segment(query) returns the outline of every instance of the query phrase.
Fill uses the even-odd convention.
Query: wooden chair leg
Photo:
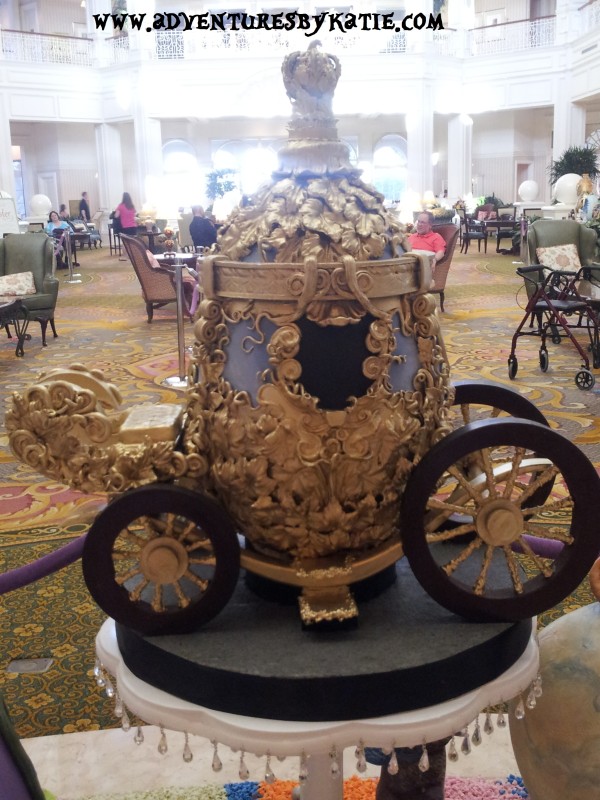
[[[153,316],[153,305],[151,302],[147,302],[146,305],[147,316],[147,320],[149,324],[152,322]]]
[[[444,290],[441,290],[440,293],[440,308],[443,313],[445,311],[444,307],[444,303],[445,295]]]
[[[54,338],[57,338],[58,336],[56,329],[54,317],[51,317],[49,321],[53,335]]]
[[[40,324],[41,329],[42,341],[42,346],[45,347],[47,346],[46,337],[46,333],[48,322],[48,321],[49,320],[40,318],[38,320]]]

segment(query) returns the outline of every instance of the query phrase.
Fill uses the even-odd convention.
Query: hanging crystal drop
[[[106,684],[102,674],[99,674],[96,679],[96,683],[99,688],[104,688]]]
[[[137,726],[136,734],[135,735],[134,740],[135,744],[140,745],[144,742],[144,735],[141,727]]]
[[[213,746],[213,755],[211,767],[214,772],[218,772],[222,770],[223,765],[220,758],[218,754],[218,744],[216,740],[212,740],[211,743]]]
[[[494,728],[491,716],[491,711],[490,713],[489,708],[486,712],[484,726],[484,732],[489,735],[493,732]]]
[[[299,780],[300,784],[304,784],[308,778],[308,762],[306,754],[303,750],[300,757]]]
[[[537,701],[533,685],[532,686],[528,694],[526,704],[527,708],[532,709],[536,707]]]
[[[471,746],[468,731],[463,738],[461,745],[461,752],[467,756],[471,751]]]
[[[185,740],[184,747],[182,755],[183,761],[187,763],[191,762],[193,759],[193,754],[191,748],[189,744],[189,737],[187,732],[185,732]]]
[[[533,686],[533,690],[536,697],[537,698],[541,697],[543,693],[542,684],[542,678],[541,674],[538,674],[534,681]]]
[[[422,746],[422,754],[418,763],[418,767],[421,772],[427,772],[430,767],[429,757],[425,741]]]
[[[332,778],[337,779],[340,773],[340,765],[339,767],[337,748],[334,746],[330,753],[331,762],[330,767],[331,774]]]
[[[115,690],[109,677],[107,675],[105,678],[105,693],[108,698],[110,699],[114,698]]]
[[[355,756],[357,760],[356,768],[359,773],[363,773],[367,770],[367,765],[365,753],[363,740],[360,740],[355,750]]]
[[[269,752],[267,752],[267,755],[265,771],[265,781],[267,784],[271,784],[275,782],[276,778],[271,767],[271,756]]]
[[[96,658],[93,669],[93,673],[96,678],[100,676],[102,672],[102,668],[99,660],[97,659]]]
[[[131,722],[128,714],[124,706],[123,711],[121,718],[121,726],[123,731],[128,732],[131,728]]]
[[[161,734],[158,746],[158,752],[162,755],[166,754],[168,750],[168,746],[167,741],[166,734],[162,725],[160,725]]]
[[[123,713],[123,704],[118,692],[115,697],[115,701],[114,714],[118,718],[122,717]]]
[[[455,738],[456,737],[452,736],[449,746],[447,754],[448,759],[452,762],[456,762],[459,758],[458,753],[456,747]]]
[[[243,749],[240,754],[239,771],[239,778],[243,781],[247,781],[249,777],[249,771],[244,759],[245,753]]]
[[[479,717],[477,717],[475,723],[474,730],[471,739],[473,745],[478,746],[482,743],[481,729],[479,722]]]
[[[286,756],[284,755],[278,755],[277,757],[277,761],[279,762],[283,762],[286,760]]]
[[[496,723],[498,728],[505,728],[507,724],[506,719],[504,712],[501,709],[498,714]]]
[[[522,720],[525,716],[525,707],[524,702],[522,696],[520,696],[519,702],[515,710],[515,719]]]
[[[399,766],[396,751],[393,747],[392,754],[390,760],[388,764],[387,771],[390,775],[397,775],[399,771]]]

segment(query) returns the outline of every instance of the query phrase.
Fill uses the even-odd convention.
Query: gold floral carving
[[[76,365],[67,370],[55,370],[40,376],[37,384],[20,393],[15,392],[6,415],[6,426],[11,448],[18,458],[42,474],[81,491],[116,493],[147,483],[177,479],[186,474],[193,475],[203,471],[203,457],[197,454],[189,460],[174,448],[174,441],[155,441],[150,428],[140,443],[130,444],[121,441],[120,431],[128,416],[128,410],[119,410],[120,396],[116,388],[107,382],[101,372]]]
[[[370,324],[367,346],[372,355],[366,359],[362,370],[374,382],[366,395],[353,399],[345,410],[337,413],[337,425],[302,386],[302,367],[297,358],[301,339],[299,327],[292,322],[279,325],[267,344],[270,368],[259,391],[256,406],[245,392],[237,391],[222,377],[226,359],[237,355],[229,352],[227,303],[204,299],[196,326],[196,363],[200,379],[190,399],[184,442],[186,453],[206,453],[209,466],[206,484],[222,501],[256,549],[281,558],[324,556],[337,551],[367,549],[398,535],[396,522],[402,489],[415,461],[431,446],[431,442],[448,431],[447,410],[452,398],[433,299],[430,295],[388,298],[388,306],[395,305],[400,315],[403,332],[415,338],[421,364],[414,377],[414,391],[392,392],[389,381],[390,365],[403,357],[396,355],[390,307]],[[264,304],[258,301],[245,308],[245,319],[254,320],[258,332]]]

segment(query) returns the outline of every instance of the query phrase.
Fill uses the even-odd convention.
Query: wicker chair
[[[176,302],[176,296],[173,271],[153,264],[150,259],[145,245],[140,239],[121,234],[121,240],[140,283],[148,317],[148,323],[152,322],[154,309],[159,308],[169,303]],[[184,313],[192,319],[191,311],[195,281],[190,277],[184,277],[183,285],[184,291]]]
[[[454,251],[459,234],[459,228],[453,224],[439,224],[432,227],[433,230],[442,236],[446,243],[446,247],[444,257],[434,265],[434,286],[429,292],[440,295],[440,309],[444,313],[445,286]]]

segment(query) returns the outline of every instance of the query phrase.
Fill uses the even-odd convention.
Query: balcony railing
[[[533,20],[518,21],[472,29],[469,33],[469,51],[472,56],[490,55],[527,50],[554,45],[555,38],[556,19],[553,15]]]
[[[578,14],[580,15],[581,27],[581,31],[589,31],[600,27],[600,0],[590,0],[588,2],[578,8]]]
[[[310,41],[299,31],[295,35],[282,31],[259,32],[231,31],[204,32],[194,31],[158,31],[150,38],[138,38],[134,47],[127,34],[97,40],[5,30],[0,32],[1,58],[12,61],[77,65],[84,66],[119,64],[138,58],[169,60],[199,60],[207,58],[229,58],[233,55],[250,57],[277,56],[296,50],[304,50]],[[475,56],[500,54],[549,46],[555,43],[556,17],[545,17],[535,20],[526,20],[479,28],[464,32],[447,29],[431,33],[432,47],[437,54]],[[371,31],[367,33],[329,34],[320,37],[324,48],[336,53],[396,55],[421,50],[423,42],[418,31],[410,34],[384,31]],[[586,30],[600,25],[600,0],[593,0],[580,8],[587,21]]]
[[[0,37],[2,58],[6,60],[39,63],[64,64],[83,66],[92,66],[94,62],[93,57],[93,47],[94,43],[91,39],[56,35],[49,35],[10,30],[1,30]]]

